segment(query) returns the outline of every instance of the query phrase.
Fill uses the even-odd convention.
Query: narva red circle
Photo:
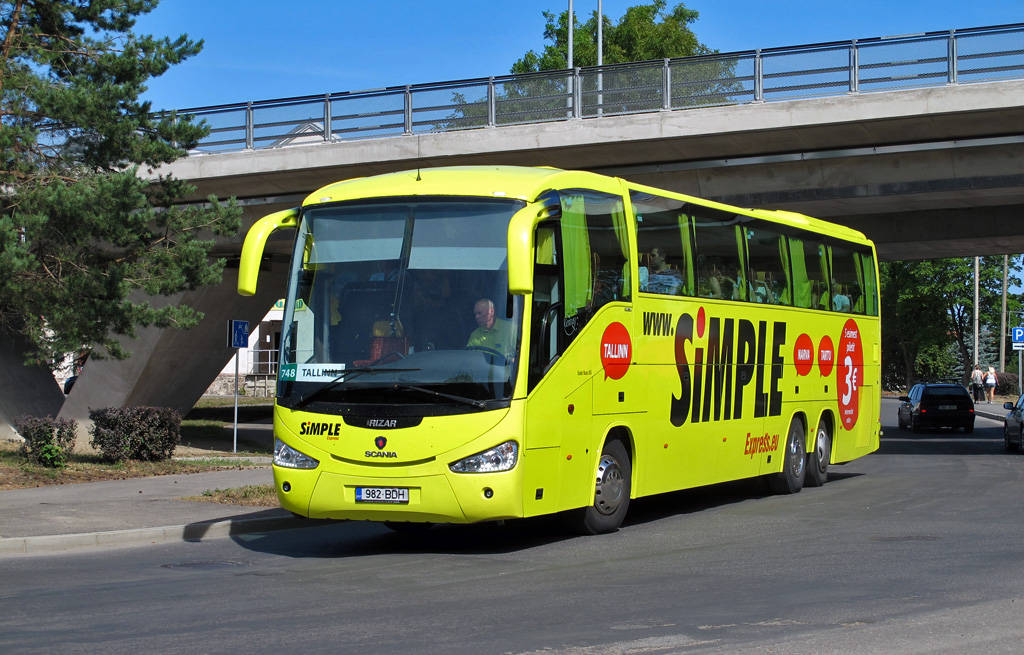
[[[813,342],[809,335],[803,333],[797,338],[794,349],[794,364],[798,375],[805,376],[809,374],[813,367],[814,359],[814,349]]]

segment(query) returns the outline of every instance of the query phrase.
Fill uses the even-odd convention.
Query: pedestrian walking
[[[984,377],[980,367],[981,366],[976,364],[972,373],[971,384],[974,401],[975,403],[979,403],[983,400],[984,390]]]
[[[988,404],[992,404],[994,401],[995,389],[997,381],[996,373],[994,367],[989,367],[985,377],[985,385],[987,393]]]

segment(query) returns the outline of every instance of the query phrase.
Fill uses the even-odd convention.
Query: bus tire
[[[806,436],[803,422],[798,418],[793,418],[788,433],[785,450],[783,454],[784,461],[782,471],[769,476],[769,485],[772,491],[777,494],[793,494],[798,492],[802,489],[805,479],[807,466],[806,445]]]
[[[807,455],[807,472],[805,476],[805,485],[811,487],[819,487],[827,483],[829,461],[831,456],[832,438],[827,421],[822,417],[818,425],[812,449]]]
[[[594,503],[590,506],[576,511],[574,526],[580,534],[594,535],[615,532],[621,524],[627,512],[631,493],[631,463],[627,449],[620,439],[611,439],[605,443],[597,468]]]

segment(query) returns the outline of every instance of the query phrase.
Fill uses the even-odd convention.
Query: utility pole
[[[568,53],[567,60],[567,68],[572,71],[573,67],[574,23],[574,19],[573,0],[568,0],[568,40],[567,49]]]
[[[979,288],[980,284],[979,279],[979,262],[980,258],[977,255],[974,259],[974,294],[973,339],[973,349],[974,347],[973,361],[976,366],[980,363],[979,352]]]
[[[1005,366],[1006,354],[1005,350],[1007,331],[1007,295],[1008,273],[1008,255],[1004,255],[1003,271],[1002,300],[1000,333],[1000,359],[999,372],[1005,372]]]
[[[598,0],[597,46],[597,66],[603,67],[603,17],[602,0]],[[598,98],[597,100],[599,116],[603,114],[603,70],[599,67],[598,78]]]

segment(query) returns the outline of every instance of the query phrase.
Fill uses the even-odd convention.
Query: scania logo
[[[383,436],[377,436],[374,441],[377,451],[367,450],[365,452],[365,457],[370,458],[397,458],[397,453],[393,451],[383,451],[387,444],[387,439]]]

